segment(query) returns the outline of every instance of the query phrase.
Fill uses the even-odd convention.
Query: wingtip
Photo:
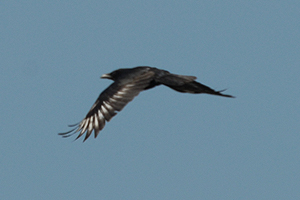
[[[77,123],[69,125],[67,126],[69,127],[73,127],[77,126],[80,122]]]
[[[72,130],[63,133],[58,133],[58,135],[62,136],[63,138],[69,137],[77,132],[73,132],[76,128],[73,128]],[[72,132],[73,132],[73,133]]]
[[[235,96],[230,95],[226,94],[222,94],[222,92],[226,91],[228,89],[222,89],[224,90],[217,91],[217,95],[224,96],[222,97],[236,98]]]

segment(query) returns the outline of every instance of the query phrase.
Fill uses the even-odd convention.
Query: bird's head
[[[114,81],[118,79],[119,80],[124,78],[125,76],[126,78],[127,72],[131,69],[122,68],[124,69],[119,69],[112,72],[110,73],[104,74],[99,78],[106,79],[110,79]]]
[[[99,78],[106,79],[110,79],[115,81],[121,74],[120,72],[123,70],[118,69],[120,70],[116,70],[110,73],[104,74]]]

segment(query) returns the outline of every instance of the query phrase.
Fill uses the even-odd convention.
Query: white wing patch
[[[77,127],[70,131],[62,134],[65,138],[75,133],[80,132],[76,139],[80,138],[85,132],[86,134],[84,142],[91,134],[94,130],[95,139],[99,133],[104,127],[106,122],[110,121],[112,117],[116,115],[118,110],[118,112],[122,110],[126,104],[133,100],[133,98],[139,94],[148,84],[151,80],[154,74],[152,71],[148,71],[143,74],[137,76],[135,79],[116,90],[111,96],[107,96],[108,93],[101,96],[102,94],[98,98],[91,108],[86,118],[84,118],[79,124],[71,125]],[[114,86],[110,92],[114,91]],[[103,98],[107,98],[106,100],[102,100]],[[99,108],[96,110],[94,109]]]

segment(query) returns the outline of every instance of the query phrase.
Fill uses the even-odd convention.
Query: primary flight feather
[[[138,95],[141,91],[149,89],[162,84],[171,88],[179,92],[188,93],[204,93],[226,97],[233,97],[233,96],[221,93],[223,91],[216,91],[196,81],[196,76],[189,76],[173,74],[168,71],[146,66],[139,66],[141,67],[119,69],[107,74],[103,74],[100,78],[110,79],[114,81],[112,84],[101,93],[83,120],[79,123],[69,126],[71,127],[76,127],[67,132],[58,134],[67,137],[79,132],[77,139],[86,133],[84,141],[94,132],[95,139],[104,126],[106,121],[110,121],[113,116],[123,109],[128,102],[132,101],[134,97]]]

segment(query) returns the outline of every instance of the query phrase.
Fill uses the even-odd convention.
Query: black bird
[[[90,136],[93,130],[94,130],[95,139],[100,131],[104,128],[106,121],[110,121],[112,117],[116,115],[116,111],[121,111],[125,106],[129,102],[142,91],[149,89],[162,84],[182,93],[204,93],[226,97],[234,97],[230,95],[222,94],[224,90],[216,91],[196,81],[196,76],[189,76],[173,74],[168,71],[146,66],[140,66],[133,68],[125,68],[116,70],[108,74],[104,74],[100,77],[103,78],[110,79],[114,81],[111,85],[102,92],[85,117],[81,122],[73,125],[69,125],[69,127],[76,127],[68,132],[58,134],[64,137],[68,137],[78,132],[80,132],[76,139],[82,136],[86,131],[84,141]]]

